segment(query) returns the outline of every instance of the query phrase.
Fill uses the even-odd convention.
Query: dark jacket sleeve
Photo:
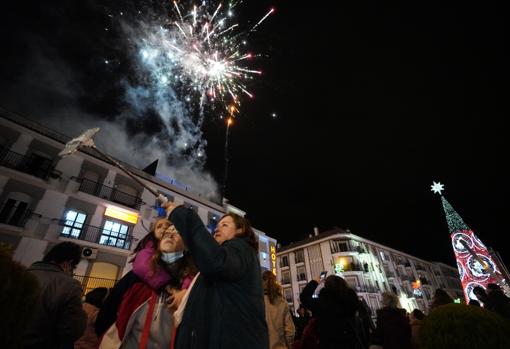
[[[81,298],[82,293],[80,283],[73,279],[66,291],[62,293],[64,297],[63,301],[60,306],[60,312],[59,319],[56,325],[57,335],[60,343],[72,343],[82,336],[85,330],[87,321],[87,316],[84,310],[83,310]]]
[[[241,278],[247,269],[251,262],[249,254],[251,249],[247,243],[241,239],[234,239],[225,242],[221,245],[217,243],[211,234],[204,225],[196,212],[183,206],[179,206],[173,210],[168,219],[175,225],[177,230],[182,237],[186,246],[190,251],[197,266],[200,272],[209,278],[220,279],[235,280]]]
[[[313,298],[314,291],[315,291],[319,284],[315,280],[311,280],[305,287],[302,291],[300,295],[300,300],[302,304],[316,316],[318,314],[316,314],[318,310],[319,304],[319,299],[317,298]]]
[[[116,321],[118,309],[125,293],[134,283],[140,280],[131,270],[123,277],[119,281],[114,287],[104,302],[97,315],[95,326],[95,331],[98,336],[102,336],[111,326]]]

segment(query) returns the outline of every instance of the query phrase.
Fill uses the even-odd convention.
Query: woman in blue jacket
[[[165,205],[170,219],[174,224],[190,252],[200,272],[194,280],[185,301],[185,306],[178,330],[175,345],[175,349],[268,349],[268,333],[265,319],[264,300],[258,256],[258,241],[248,222],[243,217],[230,213],[224,216],[218,223],[213,237],[206,228],[197,214],[193,210],[170,203]]]

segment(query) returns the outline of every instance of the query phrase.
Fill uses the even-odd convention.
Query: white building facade
[[[40,259],[52,246],[61,241],[73,241],[83,246],[82,260],[75,271],[76,276],[82,283],[85,290],[100,286],[110,287],[132,267],[129,261],[132,252],[138,241],[147,234],[151,223],[158,215],[158,202],[152,194],[92,150],[85,149],[62,159],[57,155],[69,138],[24,118],[0,109],[0,243],[6,244],[14,250],[14,259],[27,266]],[[142,181],[178,204],[183,204],[195,210],[207,226],[211,229],[225,212],[233,211],[244,216],[244,212],[230,205],[220,205],[210,201],[193,192],[188,188],[175,182],[163,180],[164,176],[154,176],[131,166],[123,164]],[[276,247],[276,240],[256,229],[259,239],[261,268],[271,269],[270,249]],[[76,135],[84,130],[76,130]]]
[[[310,280],[317,278],[322,271],[327,271],[329,275],[335,274],[344,278],[347,282],[367,303],[374,314],[377,309],[381,308],[381,293],[387,291],[396,293],[399,297],[401,305],[409,312],[417,308],[427,313],[435,289],[443,288],[454,298],[462,298],[462,290],[459,279],[457,269],[441,263],[432,263],[350,233],[338,228],[333,230],[314,235],[302,241],[291,244],[278,250],[277,254],[277,277],[283,288],[284,296],[293,310],[298,308],[300,303],[299,296],[302,290]]]

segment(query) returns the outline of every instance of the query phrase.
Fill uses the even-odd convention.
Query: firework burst
[[[221,104],[227,111],[238,110],[243,95],[253,97],[247,86],[249,81],[261,74],[261,70],[251,69],[248,61],[255,56],[246,51],[247,44],[246,37],[258,27],[275,10],[271,9],[250,30],[240,31],[240,25],[235,20],[234,11],[237,3],[230,3],[226,5],[204,1],[199,5],[191,5],[187,7],[178,2],[174,1],[168,18],[156,28],[152,27],[142,40],[138,43],[138,48],[141,59],[151,73],[152,78],[159,84],[164,85],[180,86],[186,93],[186,101],[192,103],[198,99],[202,110],[204,103],[209,102],[214,105]],[[233,104],[236,108],[232,109]]]

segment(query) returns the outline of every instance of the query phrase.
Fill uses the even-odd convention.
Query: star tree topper
[[[444,185],[439,182],[433,182],[433,185],[431,187],[431,191],[437,194],[442,195],[441,191],[445,190],[444,189]]]

